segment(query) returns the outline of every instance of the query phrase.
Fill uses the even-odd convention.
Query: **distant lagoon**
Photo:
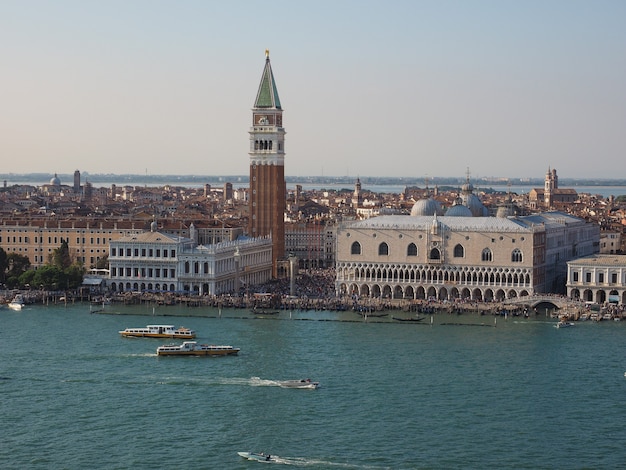
[[[562,186],[575,189],[579,193],[587,193],[601,196],[607,198],[612,195],[616,197],[620,195],[626,195],[626,186]],[[479,185],[474,186],[474,193],[491,190],[496,191],[506,192],[510,191],[516,194],[527,194],[534,188],[539,187],[536,185],[530,185],[526,186],[518,185],[510,187],[506,185]],[[362,185],[362,191],[372,191],[378,193],[402,193],[407,185]],[[303,190],[324,189],[330,190],[353,189],[353,187],[345,184],[301,184]],[[287,189],[295,189],[296,183],[287,185]],[[246,184],[241,187],[247,187]],[[444,186],[449,187],[449,185]]]
[[[118,187],[128,186],[139,187],[161,187],[167,185],[194,188],[203,188],[204,183],[180,181],[173,178],[172,183],[154,182],[146,183],[125,181],[115,182],[92,182],[93,188],[110,187],[113,183]],[[626,195],[626,185],[602,185],[594,186],[561,185],[562,188],[573,188],[579,193],[585,193],[597,195],[607,198],[612,195],[616,197],[622,195]],[[333,190],[337,191],[345,189],[354,190],[354,184],[344,183],[295,183],[287,182],[287,190],[295,190],[297,184],[304,190]],[[474,184],[474,193],[491,190],[505,192],[511,191],[516,194],[527,194],[534,188],[542,187],[539,185],[488,185]],[[404,184],[362,184],[362,191],[370,191],[378,193],[392,193],[399,194],[408,186]],[[39,186],[49,183],[49,180],[43,181],[13,181],[7,180],[7,186],[20,185],[30,185]],[[233,189],[248,188],[250,183],[239,181],[232,181]],[[213,189],[222,188],[227,181],[206,181]],[[73,182],[61,180],[62,184],[71,186]],[[453,185],[445,184],[440,186],[448,188]],[[415,185],[421,188],[424,185]],[[81,184],[85,183],[84,179]]]

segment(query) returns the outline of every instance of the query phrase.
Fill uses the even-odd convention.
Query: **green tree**
[[[20,276],[31,268],[29,257],[15,253],[8,253],[7,258],[6,267],[4,272],[6,276],[6,283],[8,287],[13,288],[21,286],[20,281]]]
[[[20,286],[24,286],[29,285],[33,287],[38,287],[38,285],[34,284],[33,281],[34,277],[36,273],[35,270],[29,269],[20,275],[18,279],[19,279],[19,284]]]
[[[75,289],[81,286],[82,284],[85,271],[84,267],[78,263],[74,263],[68,268],[64,271],[66,277],[67,287],[70,289]]]
[[[63,240],[59,248],[55,249],[51,254],[49,258],[49,263],[63,270],[68,269],[72,265],[72,261],[68,244],[67,240]]]
[[[6,272],[8,268],[8,261],[7,254],[4,249],[0,246],[0,283],[4,283],[6,279]]]
[[[64,272],[59,267],[48,264],[36,269],[32,282],[35,286],[41,286],[46,290],[56,290],[65,289],[67,282],[67,278]]]

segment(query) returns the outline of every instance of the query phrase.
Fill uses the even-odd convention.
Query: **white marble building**
[[[572,260],[567,263],[568,270],[567,277],[567,293],[570,298],[601,304],[608,302],[622,304],[626,304],[626,255],[615,255],[597,254]]]
[[[235,292],[247,285],[260,284],[270,279],[272,271],[272,244],[270,238],[245,238],[208,245],[197,245],[194,240],[192,225],[190,238],[175,236],[156,231],[155,223],[151,231],[124,237],[110,242],[109,256],[110,270],[110,286],[113,291],[124,291],[185,292],[200,295],[217,295],[225,293]]]

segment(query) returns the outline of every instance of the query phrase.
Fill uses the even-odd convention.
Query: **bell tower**
[[[549,167],[545,177],[544,186],[544,207],[549,210],[552,206],[553,200],[553,194],[558,185],[556,178],[556,170],[551,171]]]
[[[249,235],[254,237],[271,236],[273,248],[273,276],[277,277],[277,261],[285,258],[285,241],[284,216],[286,204],[286,191],[284,175],[284,163],[285,153],[284,142],[285,132],[282,122],[282,110],[271,66],[268,49],[266,52],[265,64],[252,113],[252,124],[249,131],[250,141],[249,155],[250,162],[249,224],[248,229]]]

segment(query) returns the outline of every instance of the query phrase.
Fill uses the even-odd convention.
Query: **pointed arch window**
[[[484,262],[491,262],[493,257],[492,251],[488,248],[486,248],[482,251],[481,260]]]
[[[418,252],[417,247],[415,244],[416,243],[410,243],[407,248],[407,256],[417,256]]]
[[[464,248],[461,244],[457,244],[454,248],[453,256],[456,258],[463,258],[464,256]]]
[[[514,249],[511,255],[511,261],[514,262],[520,262],[520,264],[523,260],[523,256],[521,250],[520,251],[517,247],[516,249]]]
[[[433,260],[437,260],[441,259],[441,253],[438,248],[433,248],[432,250],[431,248],[429,259]]]
[[[379,256],[388,256],[389,254],[389,248],[387,243],[385,242],[383,242],[379,244],[378,252]]]
[[[359,242],[356,241],[352,243],[351,248],[351,254],[354,255],[360,255],[361,253],[361,246]]]

